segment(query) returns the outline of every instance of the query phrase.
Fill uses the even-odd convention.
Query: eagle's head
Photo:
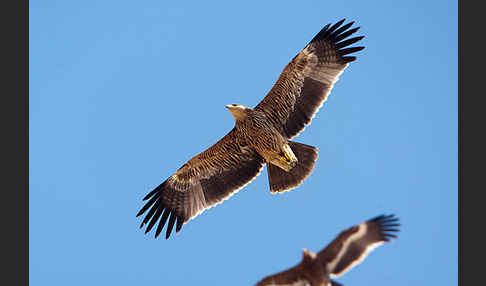
[[[238,104],[230,104],[225,107],[229,110],[236,121],[245,119],[247,117],[248,113],[251,109],[251,108]]]
[[[316,260],[316,254],[312,252],[305,248],[303,250],[302,260],[305,264],[306,263],[313,261],[315,258]]]

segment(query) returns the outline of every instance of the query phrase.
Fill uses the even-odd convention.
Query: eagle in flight
[[[137,217],[148,211],[143,220],[140,227],[148,224],[145,233],[149,232],[158,221],[155,237],[159,235],[167,220],[166,240],[170,235],[175,224],[177,233],[181,230],[182,225],[205,210],[224,201],[251,181],[258,175],[266,163],[267,167],[270,192],[275,193],[291,190],[303,182],[311,173],[318,157],[317,148],[290,140],[301,132],[310,121],[326,99],[339,76],[356,57],[348,55],[361,50],[365,47],[348,47],[365,37],[363,36],[348,38],[360,28],[350,28],[354,22],[343,25],[344,19],[331,26],[329,23],[286,65],[277,81],[267,95],[256,107],[252,108],[237,104],[226,105],[235,120],[235,127],[214,145],[189,160],[171,176],[144,197],[143,201],[148,200],[139,212]]]
[[[303,250],[303,256],[301,262],[295,266],[279,273],[266,277],[256,284],[256,286],[341,286],[343,285],[331,279],[339,277],[346,272],[364,260],[370,251],[382,244],[397,236],[392,232],[398,232],[399,223],[397,218],[393,215],[381,215],[342,231],[329,245],[317,254],[313,253],[306,249]]]

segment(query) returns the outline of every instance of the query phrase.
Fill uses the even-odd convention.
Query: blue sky
[[[30,285],[194,285],[252,285],[265,276],[294,265],[300,260],[302,248],[319,251],[343,229],[382,213],[394,213],[402,220],[402,230],[398,239],[377,249],[362,263],[338,280],[346,285],[457,285],[457,1],[243,1],[239,3],[173,1],[46,1],[30,1]],[[168,240],[143,234],[135,215],[142,206],[142,198],[193,156],[213,144],[234,126],[233,118],[223,106],[233,103],[255,106],[271,88],[283,68],[325,24],[343,19],[357,21],[365,48],[340,77],[327,101],[309,126],[296,140],[319,148],[319,159],[312,175],[297,189],[278,196],[270,194],[266,170],[249,185],[225,202],[192,220]]]

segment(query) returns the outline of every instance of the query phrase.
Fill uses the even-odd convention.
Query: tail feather
[[[289,145],[296,156],[298,160],[297,164],[288,172],[272,164],[268,163],[267,168],[270,190],[272,193],[288,191],[298,186],[311,174],[315,166],[315,163],[318,157],[318,151],[316,147],[310,146],[305,144],[289,141]]]

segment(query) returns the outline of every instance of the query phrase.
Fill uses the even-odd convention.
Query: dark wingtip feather
[[[146,212],[147,212],[145,216],[140,225],[140,229],[147,225],[145,232],[146,235],[156,225],[158,220],[158,225],[155,234],[155,238],[157,238],[161,232],[166,223],[166,222],[170,214],[170,218],[167,229],[166,239],[169,237],[173,227],[176,219],[177,219],[176,233],[181,230],[184,219],[183,217],[179,217],[176,213],[165,205],[161,200],[161,194],[163,191],[165,182],[164,182],[148,194],[143,200],[150,199],[142,208],[136,215],[138,217]]]
[[[344,23],[346,19],[344,18],[342,19],[337,22],[330,28],[329,27],[328,33],[331,33],[339,27]]]
[[[355,27],[355,28],[348,30],[338,35],[334,38],[334,43],[339,43],[339,42],[353,34],[361,28],[359,27]]]
[[[174,213],[175,212],[171,212],[171,213],[168,224],[166,232],[166,237],[164,238],[168,239],[169,238],[173,228],[175,221],[176,217]]]
[[[144,197],[143,200],[144,201],[148,199],[159,192],[160,192],[161,188],[162,190],[166,182],[165,180],[163,183],[158,186]]]
[[[315,35],[309,43],[309,44],[321,38],[327,31],[330,26],[330,24],[325,25],[321,30],[320,30],[318,34]]]
[[[162,213],[162,217],[156,230],[155,237],[156,238],[158,237],[164,226],[168,216],[169,216],[171,210],[165,209],[163,215]]]
[[[148,199],[154,195],[158,190],[158,188],[155,188],[155,189],[146,195],[142,200],[144,201]]]
[[[184,222],[184,221],[183,217],[179,216],[177,216],[177,222],[176,229],[176,233],[178,233],[181,229]]]
[[[137,214],[136,217],[138,217],[147,211],[147,209],[151,207],[155,202],[158,198],[158,196],[153,196],[151,200],[147,202]]]
[[[343,61],[347,63],[356,60],[356,57],[345,57],[345,55],[363,50],[365,47],[352,47],[345,49],[343,49],[363,39],[365,36],[360,36],[349,39],[347,38],[361,28],[359,27],[349,29],[354,23],[354,21],[341,26],[345,21],[345,19],[342,19],[330,27],[328,26],[331,24],[327,24],[309,43],[310,44],[314,42],[319,41],[325,40],[330,42],[335,45],[338,53],[342,58]]]
[[[340,50],[340,54],[342,55],[346,55],[352,53],[363,50],[365,48],[362,46],[358,46],[360,47],[354,47],[342,49]]]
[[[348,28],[354,24],[354,21],[352,21],[336,30],[329,35],[329,39],[335,41],[335,38],[340,35],[343,31],[347,30]]]
[[[343,61],[347,63],[355,61],[357,58],[358,57],[352,56],[344,56],[346,57],[342,57]]]
[[[365,37],[366,36],[358,36],[356,37],[355,37],[339,42],[336,44],[336,48],[341,49],[348,46],[353,44],[359,41]]]
[[[152,217],[145,231],[145,234],[149,232],[155,224],[159,218],[162,212],[162,208],[161,208],[156,205],[153,207],[158,209]]]
[[[146,211],[142,208],[136,215],[136,217],[138,217],[144,213]]]
[[[325,39],[329,39],[329,36],[334,34],[332,33],[343,24],[341,23],[344,23],[345,19],[343,19],[339,21],[326,30],[320,37],[320,38]]]
[[[147,213],[142,222],[141,227],[147,223],[148,223],[151,218],[152,218],[154,214],[157,210],[158,209],[157,207],[158,203],[156,203],[155,206],[152,207],[148,213]]]
[[[367,221],[378,222],[392,222],[399,221],[399,218],[394,215],[396,214],[392,214],[388,215],[383,214],[378,216],[377,216]]]
[[[379,226],[381,233],[382,236],[385,241],[389,241],[390,238],[395,238],[398,236],[393,232],[399,232],[400,230],[398,227],[402,224],[398,223],[399,220],[400,219],[393,214],[387,215],[382,214],[369,220],[369,222],[371,222],[375,223]]]

